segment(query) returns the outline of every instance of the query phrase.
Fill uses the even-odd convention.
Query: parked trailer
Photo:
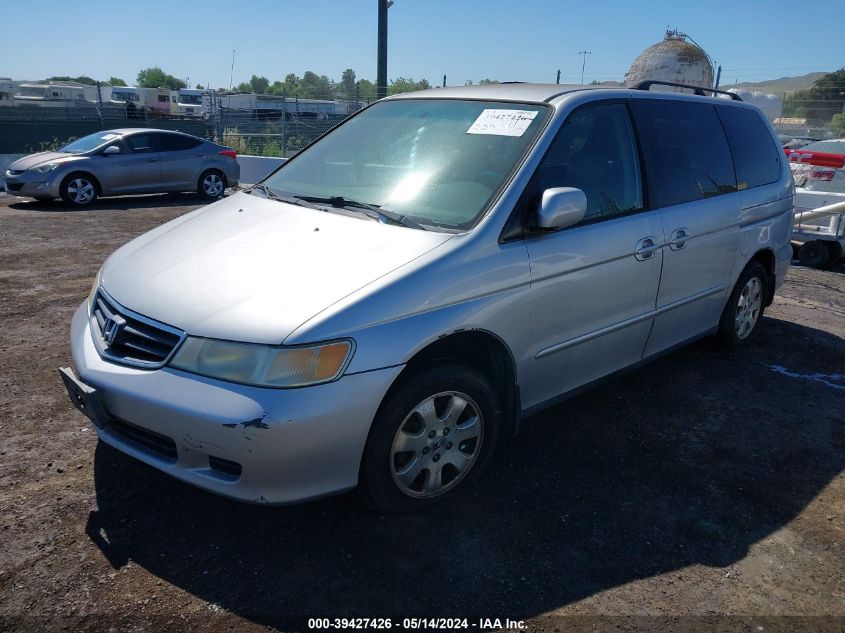
[[[799,188],[796,193],[792,241],[795,255],[802,265],[820,267],[836,263],[845,251],[845,193],[838,193],[811,191]]]

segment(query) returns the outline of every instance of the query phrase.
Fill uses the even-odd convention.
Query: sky
[[[583,57],[578,53],[587,49],[585,81],[620,79],[641,50],[661,40],[667,25],[689,34],[722,68],[722,85],[834,70],[845,66],[845,2],[824,2],[807,9],[793,0],[624,1],[620,0],[396,0],[389,11],[388,78],[405,77],[440,84],[445,73],[448,86],[486,79],[554,82],[559,68],[562,83],[579,83]],[[358,79],[376,79],[377,0],[145,0],[136,3],[119,0],[0,0],[4,25],[0,54],[0,76],[22,79],[86,75],[103,80],[115,75],[133,84],[140,69],[157,65],[174,76],[215,88],[228,87],[234,48],[234,86],[255,74],[277,80],[292,72],[301,76],[306,69],[339,81],[343,69],[354,68]]]

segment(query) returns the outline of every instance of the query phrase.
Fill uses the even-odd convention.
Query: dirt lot
[[[354,493],[293,508],[254,507],[227,501],[177,482],[102,445],[85,419],[70,406],[55,368],[69,363],[68,326],[73,311],[87,294],[98,266],[112,250],[135,236],[196,206],[193,198],[160,196],[102,201],[90,212],[60,212],[58,206],[0,197],[0,630],[200,630],[306,629],[308,617],[433,617],[468,616],[525,620],[532,630],[844,630],[845,622],[845,264],[827,272],[794,267],[766,317],[755,347],[740,353],[723,353],[706,340],[532,418],[475,489],[424,514],[384,518],[365,510]]]

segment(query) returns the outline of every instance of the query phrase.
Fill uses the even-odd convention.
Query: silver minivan
[[[504,84],[423,91],[381,100],[353,116],[251,188],[171,221],[128,243],[109,257],[71,324],[71,347],[76,371],[61,369],[71,400],[94,422],[101,440],[179,479],[222,495],[253,502],[285,505],[359,487],[372,507],[382,512],[413,510],[461,492],[518,429],[521,419],[589,385],[704,336],[715,335],[728,347],[751,341],[789,266],[794,191],[790,170],[761,111],[737,100],[635,89],[606,89],[556,85]]]

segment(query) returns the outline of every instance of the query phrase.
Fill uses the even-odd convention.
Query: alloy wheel
[[[92,200],[95,194],[95,189],[93,184],[85,178],[77,177],[68,184],[67,191],[69,196],[74,203],[80,205],[86,204]]]
[[[222,194],[224,187],[223,179],[219,175],[211,172],[210,174],[206,175],[202,184],[204,192],[210,197],[218,197]]]
[[[735,319],[735,329],[736,335],[739,340],[744,340],[750,335],[756,325],[762,306],[762,283],[758,277],[752,276],[746,283],[741,292],[737,303],[737,307]]]
[[[471,470],[480,453],[483,436],[483,420],[480,409],[473,399],[463,393],[450,391],[436,394],[420,402],[405,418],[396,432],[391,446],[390,465],[392,478],[399,490],[409,496],[419,498],[430,498],[446,492],[458,484]]]

